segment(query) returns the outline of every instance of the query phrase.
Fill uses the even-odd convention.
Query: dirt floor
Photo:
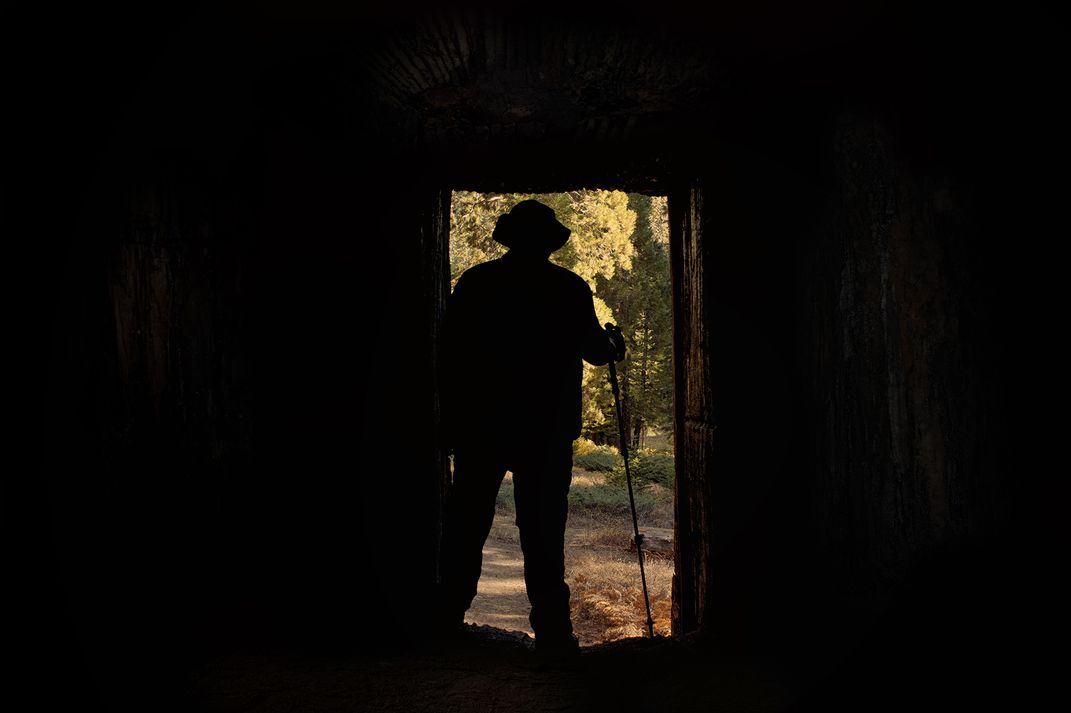
[[[800,695],[773,666],[710,654],[686,642],[664,639],[630,639],[583,649],[579,658],[571,663],[541,662],[526,641],[483,626],[459,642],[434,642],[375,653],[328,656],[279,652],[233,654],[206,663],[194,676],[189,709],[205,711],[381,711],[450,713],[468,711],[521,713],[555,711],[790,711]]]
[[[572,593],[572,616],[576,633],[584,646],[644,635],[646,619],[636,552],[631,548],[632,532],[631,518],[626,509],[599,507],[599,499],[585,498],[591,505],[581,507],[575,503],[571,506],[566,536],[566,574]],[[523,561],[512,503],[512,480],[507,474],[500,496],[494,524],[484,549],[484,562],[478,593],[466,618],[467,622],[533,635],[528,620],[529,605],[523,581]],[[656,550],[646,555],[646,571],[656,633],[669,635],[672,573],[672,495],[666,489],[647,489],[641,528]],[[604,485],[603,476],[578,469],[574,471],[573,490],[594,492]]]

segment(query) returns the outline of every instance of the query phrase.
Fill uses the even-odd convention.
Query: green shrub
[[[606,447],[598,447],[599,449],[583,455],[574,456],[573,463],[574,467],[587,470],[608,473],[612,472],[621,462],[621,458],[613,449]]]
[[[626,489],[612,484],[601,484],[588,487],[576,487],[571,489],[569,493],[570,510],[586,510],[593,513],[620,515],[626,515],[630,514],[628,494]],[[638,517],[644,517],[654,510],[657,504],[655,498],[649,493],[640,491],[634,493]]]
[[[661,454],[647,454],[630,457],[629,463],[634,485],[640,487],[653,483],[669,488],[673,486],[675,470],[673,456]],[[619,461],[607,475],[607,481],[616,485],[623,485],[625,481],[625,474],[623,461]]]
[[[574,456],[586,455],[599,450],[600,446],[599,446],[589,439],[581,437],[573,441],[573,452]]]

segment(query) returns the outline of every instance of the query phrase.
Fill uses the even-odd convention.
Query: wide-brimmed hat
[[[498,219],[492,235],[492,239],[509,248],[518,247],[554,252],[564,246],[572,231],[559,222],[553,209],[537,200],[529,199],[516,204],[509,212],[501,215]]]

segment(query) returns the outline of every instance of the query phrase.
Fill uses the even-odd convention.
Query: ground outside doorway
[[[583,647],[645,635],[645,614],[637,558],[632,543],[632,525],[628,509],[627,492],[603,472],[574,467],[566,541],[566,577],[571,590],[571,606],[574,629]],[[511,475],[507,474],[499,494],[494,524],[484,548],[484,562],[477,596],[466,617],[467,622],[533,635],[528,620],[529,605],[523,580],[523,560],[515,518]],[[635,493],[645,542],[646,572],[656,636],[670,634],[671,592],[673,569],[672,490],[651,482]]]

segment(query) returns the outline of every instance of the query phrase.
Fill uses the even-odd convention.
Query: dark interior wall
[[[725,116],[724,125],[739,128],[733,140],[707,147],[695,181],[678,195],[675,216],[682,242],[676,264],[681,311],[677,313],[677,364],[686,380],[678,394],[677,430],[684,469],[705,460],[707,481],[689,480],[678,491],[678,529],[700,534],[683,579],[694,579],[695,621],[702,633],[737,650],[788,650],[820,667],[839,659],[841,703],[894,679],[903,683],[887,704],[905,703],[924,689],[943,690],[995,672],[1017,636],[999,613],[1020,599],[1026,549],[1009,524],[1021,521],[1021,486],[1010,474],[1005,428],[1010,425],[1003,341],[1014,316],[997,281],[1004,237],[1013,231],[999,203],[1015,191],[983,124],[976,121],[982,89],[964,80],[952,101],[926,82],[902,84],[898,68],[868,58],[848,87],[803,81],[754,101],[741,116]],[[950,69],[919,46],[937,77]]]
[[[699,351],[713,384],[706,388],[690,380],[685,390],[685,428],[717,429],[704,440],[712,450],[710,529],[723,557],[741,558],[742,573],[714,555],[710,592],[746,591],[729,609],[742,612],[758,601],[752,588],[766,577],[748,568],[780,561],[771,571],[793,572],[792,559],[804,556],[813,577],[845,599],[874,604],[905,579],[911,565],[953,543],[963,544],[1000,532],[1001,501],[998,452],[990,430],[998,418],[991,334],[978,317],[985,314],[985,288],[968,269],[984,261],[985,247],[963,241],[972,215],[971,197],[898,164],[897,146],[875,121],[850,118],[837,125],[837,139],[823,147],[827,160],[807,176],[749,151],[725,152],[718,157],[718,171],[707,174],[682,197],[700,208],[695,244],[683,248],[693,272],[691,302],[702,326]]]
[[[976,193],[956,175],[936,174],[925,163],[908,161],[903,137],[873,117],[842,116],[835,130],[831,162],[836,183],[829,201],[826,230],[815,248],[808,302],[819,339],[812,357],[817,391],[825,396],[822,413],[815,411],[815,462],[823,464],[816,489],[815,517],[823,526],[823,550],[837,553],[854,595],[873,598],[889,583],[903,580],[914,563],[945,548],[981,543],[1002,529],[1005,506],[996,433],[1000,419],[992,326],[983,320],[991,297],[979,269],[987,260],[987,230],[977,225]]]
[[[894,121],[850,114],[835,121],[831,154],[833,185],[821,235],[811,250],[804,322],[818,335],[807,363],[814,390],[807,410],[813,479],[810,485],[810,572],[818,574],[823,599],[858,618],[850,626],[876,626],[865,634],[867,652],[882,651],[891,673],[938,691],[998,672],[1004,652],[1016,646],[1017,634],[997,612],[1021,597],[1011,527],[1015,496],[1002,437],[1008,425],[996,345],[999,313],[992,284],[994,247],[1002,239],[996,225],[981,225],[979,197],[988,193],[985,171],[966,175],[962,164],[952,168],[919,151],[903,127]]]
[[[449,195],[421,178],[426,169],[394,146],[384,147],[337,97],[340,59],[335,49],[288,33],[261,35],[237,23],[211,31],[178,18],[159,26],[162,46],[143,48],[148,66],[140,80],[108,74],[129,69],[120,29],[92,39],[115,41],[115,55],[90,56],[103,86],[79,87],[70,99],[99,102],[100,113],[76,128],[62,164],[78,171],[49,230],[52,286],[40,313],[40,372],[41,478],[31,482],[23,551],[28,564],[27,637],[43,661],[63,662],[44,676],[62,675],[79,686],[43,688],[60,703],[93,701],[111,710],[132,707],[181,691],[191,662],[214,647],[278,642],[353,645],[417,628],[435,578],[441,460],[436,447],[432,347],[446,271],[442,248]]]
[[[978,680],[1008,681],[1019,669],[1007,652],[1021,649],[1023,633],[1007,615],[1045,593],[1023,585],[1038,576],[1033,552],[1040,542],[1023,532],[1022,485],[1008,459],[1009,404],[1000,333],[1013,318],[992,280],[1006,226],[997,210],[979,224],[979,199],[998,194],[1006,176],[928,151],[896,115],[879,105],[845,111],[833,104],[805,138],[713,148],[697,181],[671,196],[674,255],[678,458],[676,626],[735,652],[763,655],[779,652],[819,682],[809,693],[804,707],[915,705],[922,695],[942,706],[1001,698],[1012,690],[1001,683],[978,687]],[[967,149],[976,137],[961,136],[945,152]]]

